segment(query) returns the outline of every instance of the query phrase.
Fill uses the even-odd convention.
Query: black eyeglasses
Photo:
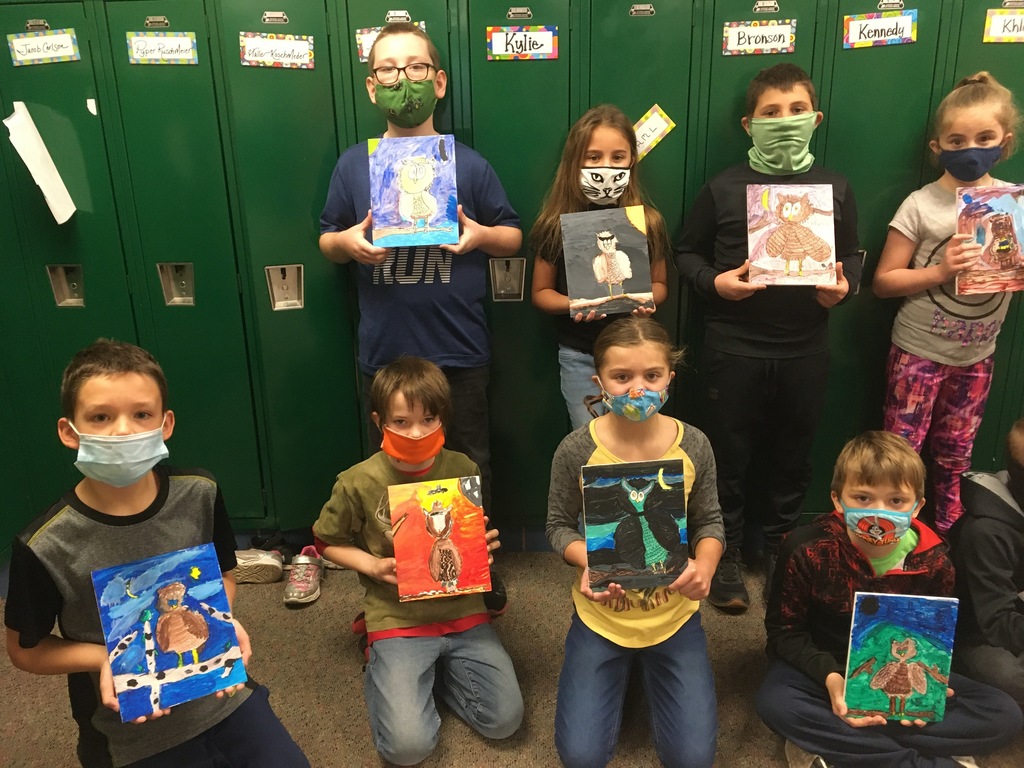
[[[422,81],[428,78],[430,69],[436,69],[433,65],[424,63],[417,62],[404,66],[406,67],[385,66],[372,69],[374,76],[380,84],[387,85],[398,83],[399,74],[404,72],[406,77],[410,81]]]

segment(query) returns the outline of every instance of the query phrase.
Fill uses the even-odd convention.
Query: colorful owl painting
[[[747,185],[747,223],[750,266],[748,278],[751,282],[770,284],[836,284],[836,263],[832,189],[830,185]]]

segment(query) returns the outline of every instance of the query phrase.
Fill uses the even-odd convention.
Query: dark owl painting
[[[837,283],[836,266],[833,193],[831,185],[756,185],[747,185],[747,220],[749,269],[748,278],[749,282],[771,285],[833,285]]]
[[[247,678],[214,545],[210,543],[92,572],[92,579],[122,721],[127,722],[244,682]]]
[[[615,583],[626,589],[647,589],[668,585],[676,580],[688,564],[689,554],[686,518],[686,478],[682,459],[582,466],[583,514],[591,590],[606,591],[609,584]]]
[[[957,233],[974,235],[975,242],[982,246],[981,256],[975,264],[956,276],[956,294],[961,295],[1024,290],[1024,185],[1005,185],[996,187],[957,188]]]
[[[451,596],[488,591],[490,587],[490,573],[479,475],[389,486],[388,491],[392,536],[396,560],[399,600],[406,601]]]
[[[850,717],[882,716],[889,720],[917,720],[936,723],[944,718],[947,686],[950,670],[959,600],[952,598],[856,592],[845,686],[845,697]]]

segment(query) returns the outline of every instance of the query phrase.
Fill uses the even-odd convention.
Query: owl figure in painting
[[[166,653],[171,652],[178,654],[178,667],[183,666],[183,653],[191,652],[193,663],[199,663],[198,652],[209,637],[209,628],[204,617],[199,613],[186,607],[183,601],[186,591],[185,585],[180,582],[175,582],[157,590],[159,616],[156,627],[156,640],[161,650]]]
[[[1007,213],[994,213],[989,219],[988,224],[992,239],[985,253],[987,259],[992,266],[999,269],[1010,269],[1018,265],[1021,261],[1021,246],[1016,233],[1012,216]]]
[[[889,697],[889,715],[901,715],[905,713],[907,699],[915,693],[924,694],[927,689],[927,674],[944,683],[947,679],[921,661],[911,661],[917,652],[917,645],[913,638],[908,637],[901,641],[892,640],[890,652],[895,661],[886,662],[871,678],[869,684],[871,689],[880,690]]]
[[[398,165],[398,185],[399,189],[398,206],[399,216],[417,229],[425,229],[428,222],[434,218],[438,210],[437,200],[428,192],[435,178],[435,168],[432,160],[426,157],[412,157],[402,160]]]
[[[428,567],[431,578],[441,584],[445,591],[450,592],[456,589],[463,562],[461,553],[450,538],[453,530],[452,506],[444,507],[440,500],[434,500],[430,509],[423,508],[427,533],[435,539],[428,557]]]
[[[682,542],[678,522],[667,512],[647,508],[648,498],[658,481],[654,480],[639,488],[624,479],[619,482],[629,504],[625,520],[619,524],[614,533],[615,548],[622,560],[638,570],[649,570],[655,573],[663,573],[686,562],[688,549]]]
[[[831,257],[831,250],[827,242],[814,233],[804,224],[814,213],[825,213],[814,208],[807,193],[800,196],[785,194],[778,194],[774,215],[779,224],[767,240],[765,248],[767,255],[785,260],[784,274],[789,275],[791,270],[791,264],[795,262],[798,275],[803,277],[803,263],[806,258],[824,265]]]
[[[633,276],[628,255],[617,248],[618,242],[614,233],[606,230],[596,233],[599,254],[594,257],[593,270],[596,282],[607,284],[609,293],[609,297],[614,296],[613,286],[618,286],[618,294],[623,294],[623,282]]]

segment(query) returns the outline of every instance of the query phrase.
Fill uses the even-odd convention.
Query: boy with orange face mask
[[[451,411],[450,388],[443,372],[433,362],[404,356],[375,373],[370,392],[372,418],[383,434],[382,450],[339,475],[331,496],[313,527],[316,547],[324,558],[358,572],[365,591],[363,604],[369,645],[364,690],[375,745],[384,759],[399,766],[420,763],[436,746],[440,721],[434,702],[435,674],[443,678],[438,689],[451,709],[485,737],[502,740],[517,731],[523,717],[522,698],[512,662],[490,624],[490,616],[480,593],[430,600],[399,602],[388,492],[390,485],[479,475],[479,467],[464,454],[444,449],[444,426]],[[490,552],[500,547],[497,529],[486,533]]]

